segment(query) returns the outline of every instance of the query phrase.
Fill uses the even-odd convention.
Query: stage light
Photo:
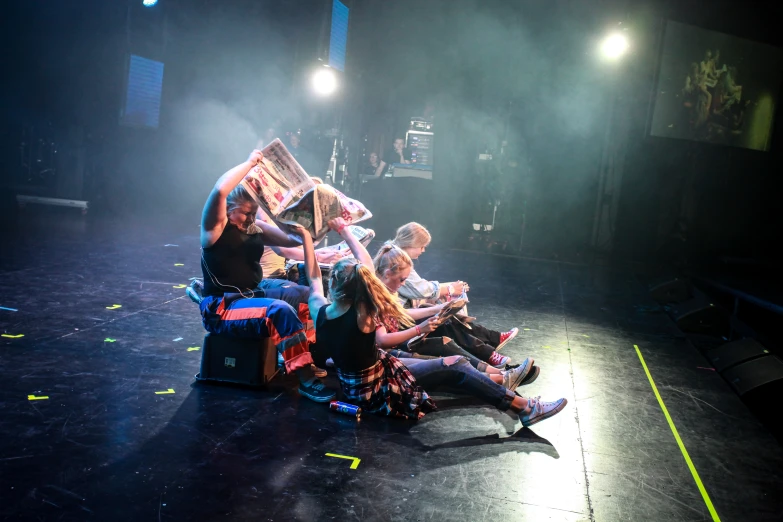
[[[157,0],[143,0],[142,2],[145,7],[151,7],[157,4]]]
[[[618,59],[628,50],[629,44],[628,40],[623,34],[616,33],[609,36],[602,42],[601,47],[602,54],[607,58],[612,59]]]
[[[334,92],[337,86],[337,79],[333,70],[329,68],[323,67],[316,71],[312,79],[312,84],[315,91],[319,94],[324,95],[328,95]]]

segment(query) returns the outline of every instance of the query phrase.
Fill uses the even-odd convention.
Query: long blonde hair
[[[427,229],[421,224],[414,222],[410,222],[398,228],[395,237],[392,241],[393,244],[401,248],[411,248],[426,247],[431,241],[431,236]]]
[[[394,318],[402,327],[410,327],[415,323],[385,286],[369,268],[351,259],[343,259],[334,265],[330,274],[329,287],[332,300],[350,300],[356,308],[363,309],[368,314],[381,320],[385,318]]]
[[[378,251],[374,259],[373,259],[376,277],[382,278],[385,271],[390,270],[393,274],[413,266],[412,260],[407,253],[391,241],[387,241]]]

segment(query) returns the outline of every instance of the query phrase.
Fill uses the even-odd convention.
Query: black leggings
[[[442,337],[428,337],[410,345],[406,343],[399,344],[394,350],[388,351],[392,355],[399,358],[406,358],[406,352],[413,353],[414,359],[419,354],[422,358],[439,357],[446,357],[454,355],[459,355],[464,357],[468,362],[472,366],[481,372],[485,372],[487,368],[487,363],[452,341],[445,343]]]

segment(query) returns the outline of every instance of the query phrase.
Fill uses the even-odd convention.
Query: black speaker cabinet
[[[674,303],[680,303],[691,298],[692,294],[689,281],[684,279],[668,277],[663,279],[658,280],[650,284],[649,288],[652,298],[661,304]]]
[[[778,385],[783,384],[783,361],[776,357],[771,355],[766,355],[736,365],[724,371],[722,375],[741,397],[763,386],[770,385],[774,383]]]
[[[721,372],[743,362],[767,355],[769,352],[760,344],[755,340],[751,338],[747,338],[728,343],[716,348],[705,351],[705,355],[717,371]]]
[[[277,351],[270,339],[244,339],[226,336],[213,335],[208,333],[203,340],[200,373],[195,376],[198,381],[229,383],[251,386],[263,386],[269,383],[277,373]]]
[[[684,332],[721,337],[729,337],[731,332],[730,316],[726,311],[703,298],[694,298],[694,299],[672,306],[670,314],[677,324],[680,329]]]

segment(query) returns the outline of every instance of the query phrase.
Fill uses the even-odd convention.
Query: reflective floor
[[[518,325],[522,333],[501,352],[518,361],[531,354],[542,368],[540,379],[520,392],[545,398],[567,397],[569,404],[562,413],[527,430],[513,417],[457,395],[435,393],[440,410],[417,423],[366,416],[358,422],[299,396],[292,377],[278,377],[267,391],[194,384],[203,332],[196,306],[185,297],[181,286],[199,274],[197,225],[98,226],[78,223],[29,228],[22,238],[8,239],[0,257],[0,308],[0,354],[3,376],[0,424],[0,511],[3,520],[465,520],[745,520],[783,520],[783,451],[666,315],[643,313],[650,300],[634,273],[460,252],[428,251],[417,263],[422,276],[443,280],[464,279],[471,284],[469,311],[485,325],[502,330]],[[634,345],[638,347],[703,486],[703,496],[655,396]],[[353,470],[353,460],[329,457],[328,453],[361,459]],[[709,512],[705,498],[714,504],[715,516]]]

